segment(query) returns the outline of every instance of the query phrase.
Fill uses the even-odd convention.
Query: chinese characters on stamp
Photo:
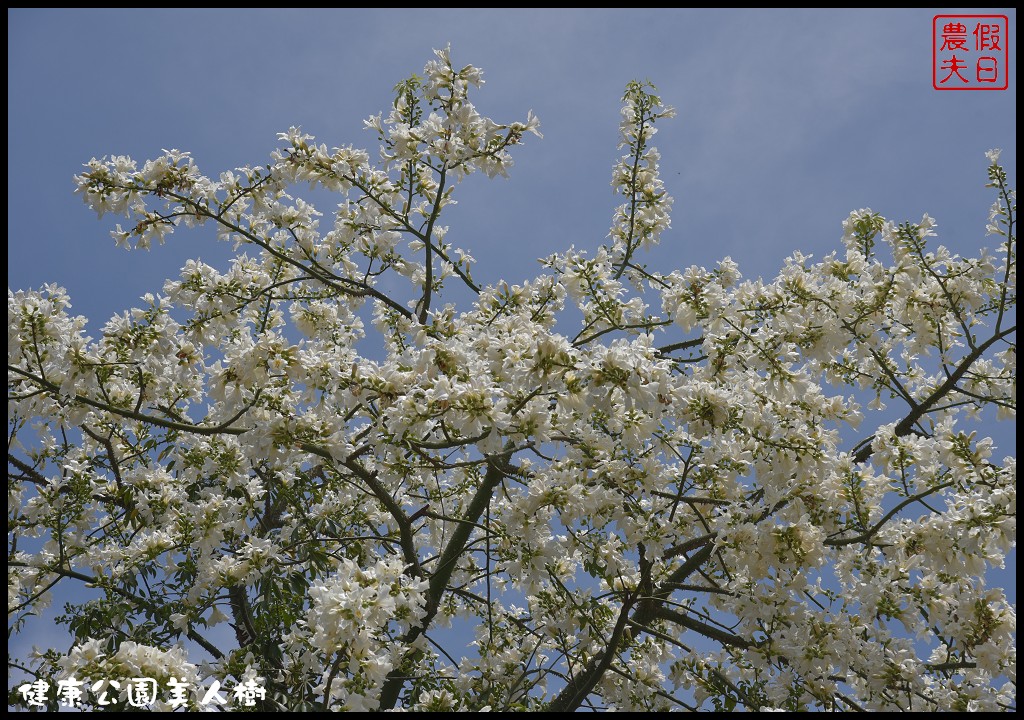
[[[1009,40],[1008,18],[1004,15],[936,15],[933,19],[933,87],[938,90],[1004,90],[1008,88]]]

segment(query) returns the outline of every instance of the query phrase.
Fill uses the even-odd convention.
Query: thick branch
[[[495,489],[504,476],[498,463],[507,461],[507,452],[504,458],[489,458],[483,482],[471,500],[460,522],[456,523],[451,538],[438,559],[437,566],[429,581],[425,614],[419,625],[411,629],[400,641],[407,646],[428,629],[437,613],[451,577],[466,546],[479,518],[485,510]],[[412,656],[406,655],[406,661],[390,673],[381,693],[380,710],[394,709],[407,679],[404,668]]]
[[[755,643],[702,622],[681,613],[659,605],[653,611],[655,618],[666,620],[696,632],[708,638],[719,641],[724,645],[746,649],[757,645]]]
[[[22,461],[9,452],[8,457],[9,463],[15,466],[23,475],[27,479],[36,485],[44,487],[50,483],[45,477],[32,467]]]
[[[344,461],[344,466],[350,470],[368,486],[375,497],[381,502],[391,515],[398,527],[403,556],[411,574],[417,577],[421,577],[422,573],[413,538],[412,527],[412,522],[405,512],[378,480],[376,474],[369,472],[351,458]]]
[[[442,166],[441,170],[433,208],[424,234],[427,239],[424,243],[425,249],[425,276],[423,292],[420,302],[418,321],[422,324],[426,324],[432,297],[433,273],[433,246],[429,240],[432,236],[435,223],[440,212],[446,177],[447,166]]]
[[[960,381],[970,368],[991,346],[1015,332],[1016,326],[1014,325],[992,336],[964,358],[953,373],[927,398],[915,407],[895,426],[894,433],[897,437],[904,437],[912,433],[914,425],[932,408],[944,397],[955,389],[956,384]],[[874,436],[858,444],[859,449],[852,458],[854,463],[865,463],[873,453],[872,447]]]
[[[827,546],[839,547],[868,541],[896,514],[909,505],[944,489],[955,485],[956,481],[950,481],[931,487],[927,488],[919,493],[908,497],[895,506],[874,525],[863,533],[852,538],[828,539],[823,544]]]
[[[628,598],[623,603],[615,626],[603,652],[589,664],[583,673],[571,679],[557,696],[548,705],[545,712],[573,712],[577,710],[610,667],[617,656],[629,619],[633,598]]]
[[[714,551],[713,541],[706,536],[700,539],[705,545],[671,574],[659,587],[652,596],[640,599],[634,610],[630,613],[630,603],[624,603],[616,629],[621,625],[623,629],[628,625],[640,628],[648,626],[652,620],[656,619],[663,603],[677,586],[695,572],[710,558]],[[618,651],[618,644],[621,640],[622,634],[613,632],[614,646],[610,642],[602,654],[589,662],[584,670],[577,678],[570,681],[548,706],[548,711],[572,712],[579,708],[589,693],[596,685],[607,670]],[[735,643],[736,637],[726,634],[731,642]],[[585,687],[588,692],[580,694]]]

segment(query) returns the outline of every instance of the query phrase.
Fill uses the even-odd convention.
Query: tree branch
[[[955,389],[956,384],[960,381],[973,364],[982,357],[985,351],[997,342],[1014,333],[1016,329],[1014,325],[995,334],[964,358],[953,373],[926,399],[915,407],[895,426],[894,433],[897,437],[904,437],[912,433],[914,425],[935,405],[946,395]],[[854,455],[852,459],[855,464],[864,463],[873,455],[872,444],[876,434],[857,444],[860,449]]]
[[[427,630],[438,611],[452,574],[478,520],[485,510],[495,489],[504,476],[498,464],[507,462],[510,451],[499,457],[488,457],[488,466],[482,483],[472,498],[461,520],[456,526],[448,543],[441,554],[434,572],[430,578],[426,598],[425,614],[420,623],[409,631],[401,640],[402,644],[409,645],[421,634]],[[405,670],[406,663],[419,653],[414,652],[411,656],[407,654],[403,662],[390,673],[381,691],[380,709],[394,709],[407,678]]]

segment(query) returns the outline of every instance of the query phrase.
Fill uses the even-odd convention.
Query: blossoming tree
[[[1015,458],[997,458],[969,420],[1015,417],[1015,200],[995,151],[990,154],[992,252],[964,259],[933,243],[933,219],[896,225],[865,209],[845,220],[842,248],[817,262],[796,253],[773,281],[743,280],[734,261],[664,273],[644,266],[641,253],[668,229],[671,201],[659,177],[654,125],[674,114],[645,83],[626,88],[613,186],[622,196],[605,246],[552,254],[538,277],[521,285],[479,283],[469,251],[446,242],[445,212],[466,175],[505,175],[512,149],[540,127],[536,118],[501,124],[480,115],[467,97],[482,75],[438,52],[423,73],[398,85],[392,111],[366,121],[381,143],[378,157],[352,147],[328,149],[293,127],[268,165],[203,176],[187,152],[169,151],[140,167],[127,156],[93,160],[75,181],[86,205],[129,219],[112,233],[120,246],[145,248],[183,226],[212,225],[238,252],[226,270],[192,260],[141,307],[113,317],[93,340],[60,287],[9,293],[9,611],[15,631],[62,586],[80,587],[62,613],[72,645],[15,663],[36,677],[128,692],[148,677],[162,688],[154,707],[195,707],[203,682],[260,686],[264,708],[570,710],[581,708],[1003,710],[1015,706],[1015,609],[985,575],[1015,543]],[[340,204],[328,219],[300,194],[306,186],[335,193]]]

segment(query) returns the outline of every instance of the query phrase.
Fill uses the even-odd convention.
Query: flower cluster
[[[658,173],[659,152],[650,142],[657,131],[655,121],[672,117],[676,114],[674,109],[663,105],[651,84],[634,81],[628,84],[623,100],[619,147],[627,149],[628,153],[620,158],[613,170],[612,186],[618,194],[625,195],[628,201],[616,209],[610,234],[613,255],[617,266],[617,276],[630,266],[636,249],[647,249],[658,243],[662,233],[670,227],[670,211],[674,201],[667,193]]]
[[[315,649],[329,657],[337,655],[339,661],[324,678],[324,694],[338,699],[343,709],[362,711],[377,708],[367,696],[383,684],[394,665],[392,654],[393,640],[387,630],[407,632],[424,614],[426,581],[410,579],[404,572],[403,562],[397,556],[379,561],[371,568],[362,569],[346,558],[334,574],[309,590],[310,606],[305,623],[311,634],[309,642]],[[338,673],[341,688],[330,684]]]

